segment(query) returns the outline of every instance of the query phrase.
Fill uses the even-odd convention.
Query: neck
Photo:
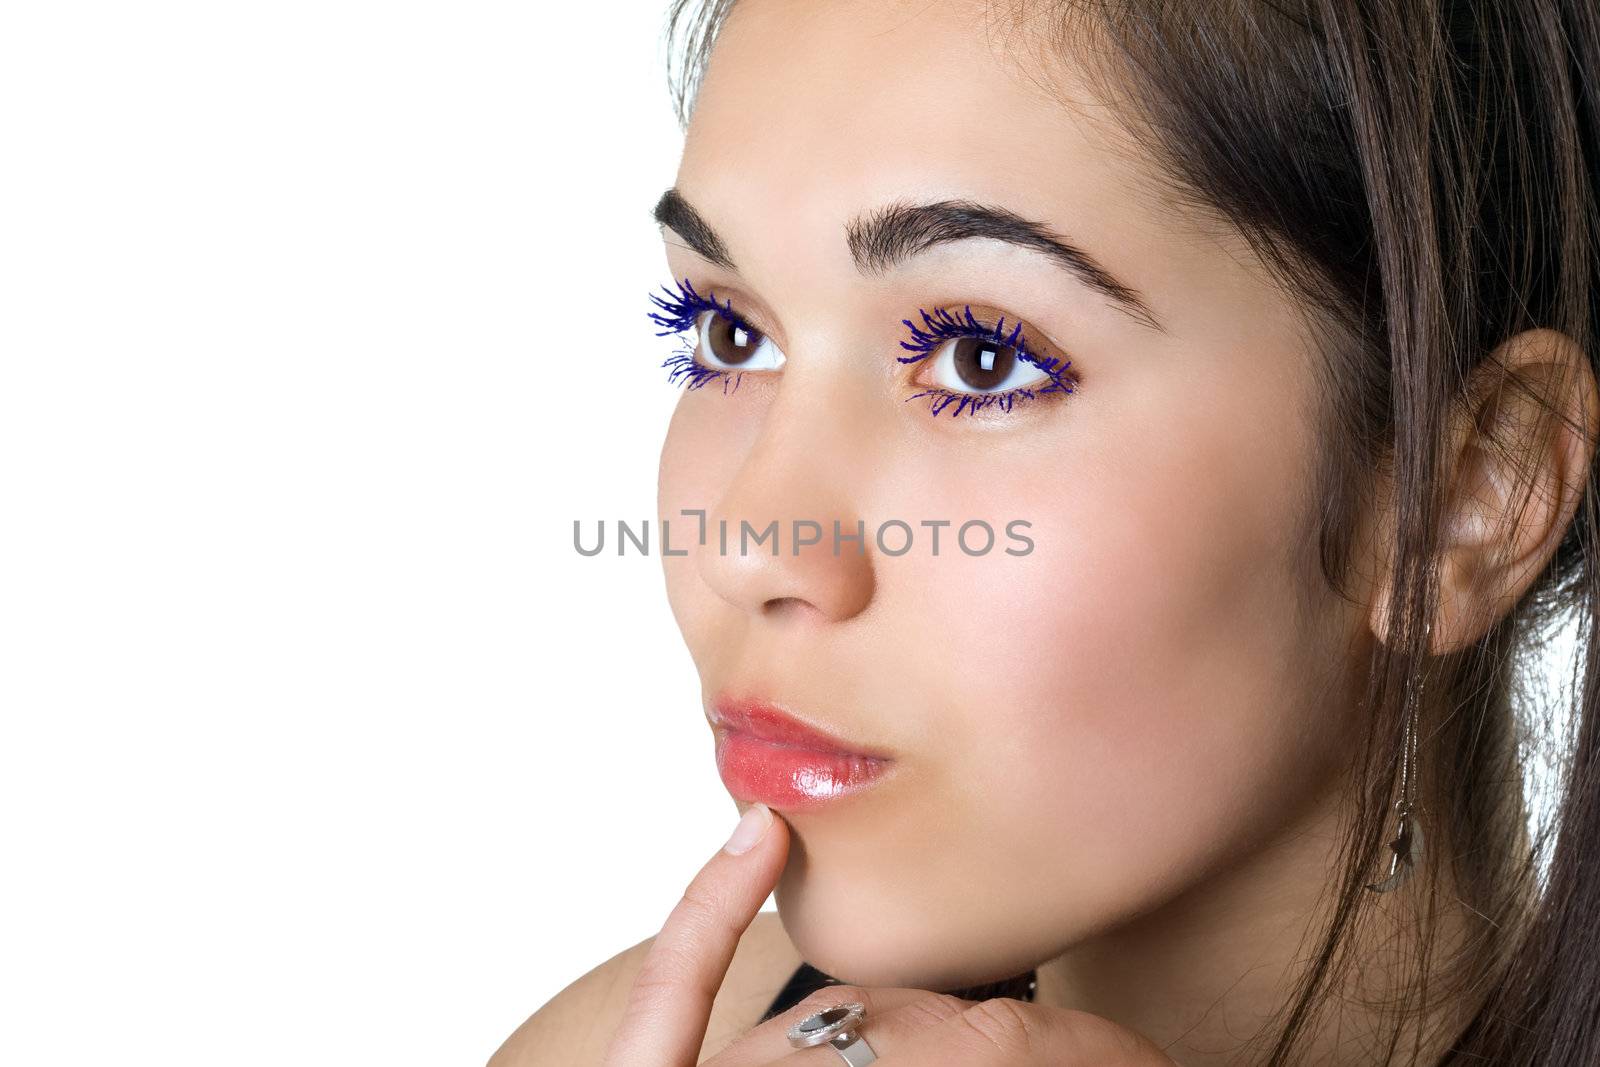
[[[1091,1012],[1130,1027],[1155,1042],[1184,1067],[1258,1062],[1271,1050],[1295,985],[1320,953],[1320,938],[1334,902],[1339,827],[1337,802],[1328,797],[1271,842],[1156,909],[1084,941],[1038,967],[1037,1003]],[[1354,962],[1329,1004],[1338,1008],[1315,1012],[1293,1062],[1366,1067],[1382,1060],[1388,1043],[1382,999],[1395,994],[1406,975],[1383,961],[1409,961],[1418,932],[1413,913],[1424,884],[1421,873],[1411,882],[1374,900],[1353,941]],[[1416,1063],[1434,1063],[1456,1033],[1452,1018],[1429,1019],[1444,1035]],[[1439,893],[1442,940],[1461,927],[1447,907],[1456,894]],[[1403,1032],[1400,1050],[1406,1050],[1424,1026],[1414,1019]]]

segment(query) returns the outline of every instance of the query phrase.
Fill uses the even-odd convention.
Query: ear
[[[1513,607],[1546,568],[1573,519],[1589,478],[1600,420],[1600,389],[1587,356],[1569,336],[1549,329],[1531,329],[1505,340],[1479,367],[1452,416],[1445,474],[1449,486],[1439,546],[1439,603],[1430,634],[1430,654],[1439,654],[1473,643]],[[1373,629],[1382,638],[1386,635],[1387,580],[1374,603]]]

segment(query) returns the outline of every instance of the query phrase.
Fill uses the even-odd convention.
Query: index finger
[[[728,843],[704,865],[686,889],[655,938],[635,978],[621,1024],[608,1049],[603,1067],[695,1067],[714,1000],[742,935],[773,888],[787,861],[788,825],[763,803],[748,806]],[[744,851],[729,851],[743,845]]]

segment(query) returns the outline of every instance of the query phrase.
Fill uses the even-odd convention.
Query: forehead
[[[1027,28],[986,2],[904,2],[900,0],[739,0],[717,39],[689,125],[678,184],[726,236],[736,261],[742,236],[782,224],[786,240],[809,244],[817,255],[843,256],[842,222],[859,211],[898,198],[967,197],[1004,205],[1027,217],[1052,220],[1114,261],[1113,245],[1140,241],[1186,223],[1163,196],[1160,169],[1144,158],[1106,105],[1096,100],[1071,56],[1050,53]]]

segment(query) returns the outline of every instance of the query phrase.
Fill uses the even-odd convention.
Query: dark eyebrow
[[[1038,222],[1028,220],[1005,208],[966,200],[943,200],[925,203],[896,202],[849,220],[845,227],[846,242],[858,271],[864,275],[880,274],[938,244],[975,238],[990,238],[1042,253],[1149,328],[1164,332],[1164,328],[1137,291],[1122,283],[1087,251]],[[738,272],[725,243],[699,212],[674,188],[667,189],[653,209],[654,221],[675,231],[697,253],[723,269]]]

